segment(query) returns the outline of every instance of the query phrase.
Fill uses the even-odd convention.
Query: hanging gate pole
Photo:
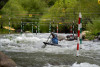
[[[51,23],[50,21],[49,28],[49,33],[51,33]]]
[[[57,25],[57,35],[58,33],[58,23]]]
[[[22,18],[21,20],[21,35],[23,31],[22,28]]]
[[[9,19],[9,35],[10,33],[10,17]]]
[[[74,20],[73,22],[73,39],[74,37]]]
[[[33,22],[32,24],[32,34],[33,32]]]

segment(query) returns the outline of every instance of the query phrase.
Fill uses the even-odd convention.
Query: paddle
[[[43,41],[44,45],[41,47],[44,48],[46,47],[46,45]],[[48,42],[49,39],[51,35],[51,33],[47,40],[46,42]]]

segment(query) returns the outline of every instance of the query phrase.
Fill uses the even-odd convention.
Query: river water
[[[48,46],[45,47],[47,48],[40,48],[44,45],[43,42],[45,42],[50,34],[48,33],[41,33],[43,34],[39,33],[38,35],[30,33],[26,33],[24,34],[12,34],[0,35],[0,51],[1,51],[7,55],[15,61],[15,62],[18,66],[19,67],[100,67],[100,42],[87,41],[83,41],[82,45],[82,49],[80,49],[79,54],[80,54],[79,57],[76,57],[76,50],[77,44],[77,40],[71,41],[67,41],[65,40],[59,41],[59,44],[63,46],[62,47],[52,46],[48,45]],[[57,34],[60,35],[65,36],[69,34]]]

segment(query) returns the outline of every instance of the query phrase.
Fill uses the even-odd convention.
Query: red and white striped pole
[[[58,33],[58,23],[57,25],[57,35]]]
[[[81,16],[82,18],[81,13],[79,13],[79,17],[78,26],[78,37],[77,41],[78,39],[77,46],[77,56],[79,56],[79,51],[80,39],[80,28]]]

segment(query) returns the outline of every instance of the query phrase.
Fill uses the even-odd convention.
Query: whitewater
[[[100,42],[86,41],[82,41],[81,47],[83,48],[79,50],[79,55],[80,53],[79,57],[76,57],[77,40],[71,41],[67,41],[65,40],[59,41],[59,45],[62,45],[62,47],[53,46],[47,45],[46,48],[40,48],[44,45],[43,42],[46,42],[48,37],[49,37],[50,33],[38,33],[37,36],[34,32],[34,34],[30,33],[26,33],[22,34],[10,34],[0,35],[0,51],[2,51],[14,60],[18,65],[18,67],[100,67]],[[65,37],[71,34],[58,34],[58,36],[60,35]]]

